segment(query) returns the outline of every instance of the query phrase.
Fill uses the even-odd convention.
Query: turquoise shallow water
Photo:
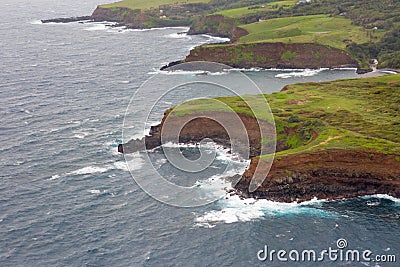
[[[163,64],[184,57],[190,48],[200,43],[217,41],[207,36],[189,36],[175,34],[185,29],[160,29],[148,31],[121,31],[108,29],[102,24],[40,25],[38,19],[89,14],[100,1],[95,0],[54,2],[49,0],[25,1],[6,1],[0,13],[0,70],[0,266],[232,266],[257,265],[279,266],[279,262],[259,262],[256,253],[266,245],[274,249],[322,249],[335,246],[338,238],[346,238],[349,248],[370,250],[377,254],[399,254],[400,209],[398,200],[381,196],[334,202],[312,202],[305,205],[285,205],[264,201],[245,201],[233,196],[202,207],[194,208],[176,208],[156,201],[141,190],[128,172],[123,157],[116,152],[116,146],[121,142],[122,126],[125,111],[133,92]],[[275,92],[288,83],[303,81],[322,81],[356,76],[353,70],[319,71],[276,71],[246,72],[264,92]],[[159,168],[174,182],[192,185],[197,178],[174,172],[164,160],[160,150],[154,150],[150,155]],[[162,112],[174,102],[189,98],[194,93],[189,89],[166,101],[154,111],[153,124],[161,119]],[[215,172],[205,173],[204,180],[213,176],[218,180],[218,168],[230,160],[221,156],[215,163]],[[147,169],[141,169],[141,153],[135,157],[136,174],[145,176]],[[211,80],[229,79],[229,75],[203,77]],[[324,262],[324,266],[346,265],[345,262]],[[375,266],[376,263],[351,263],[350,266]],[[153,99],[149,98],[135,104],[145,105],[151,103]],[[189,81],[197,77],[188,73],[183,76]],[[226,95],[225,91],[213,91],[212,95]],[[290,266],[304,266],[304,263],[291,263]],[[321,266],[321,262],[307,264]]]

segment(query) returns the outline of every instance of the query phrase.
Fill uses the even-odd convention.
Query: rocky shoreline
[[[250,144],[250,166],[242,176],[240,181],[234,187],[237,193],[244,197],[262,198],[280,202],[300,202],[310,200],[314,198],[332,200],[377,194],[386,194],[400,198],[400,166],[399,155],[388,155],[370,150],[327,150],[288,155],[276,157],[268,173],[268,164],[259,157],[261,144],[259,127],[270,127],[270,123],[264,122],[259,126],[256,119],[247,115],[239,114],[248,132]],[[205,138],[210,138],[219,145],[230,148],[230,139],[223,127],[214,121],[200,117],[207,114],[199,114],[200,118],[191,121],[180,131],[179,142],[184,143],[196,143]],[[167,110],[160,124],[151,128],[149,135],[142,139],[132,140],[118,146],[118,152],[123,153],[131,153],[147,149],[152,149],[161,145],[161,133],[164,123],[169,114]],[[263,177],[254,177],[264,181],[260,187],[253,192],[249,192],[249,186],[257,165],[265,172]],[[176,118],[169,118],[169,123],[178,125],[186,120],[185,116]],[[216,119],[220,116],[226,118],[230,113],[213,112],[212,116]],[[283,143],[277,142],[277,152],[287,149]],[[163,132],[164,137],[168,138],[168,133]]]
[[[249,169],[243,174],[239,183],[235,185],[237,193],[245,197],[264,198],[280,202],[306,201],[315,197],[330,200],[377,194],[388,194],[399,199],[400,193],[400,155],[394,154],[390,155],[371,150],[326,150],[279,156],[273,163],[271,170],[267,172],[267,166],[260,155],[261,148],[260,127],[272,127],[266,122],[259,125],[256,119],[247,115],[239,114],[240,118],[245,126],[249,136],[249,157],[251,161]],[[320,68],[355,67],[359,69],[357,62],[344,51],[312,43],[301,44],[268,43],[238,44],[232,44],[201,46],[192,49],[186,58],[164,66],[161,70],[170,70],[181,63],[197,61],[209,61],[222,63],[237,68],[311,68],[315,69]],[[117,23],[109,26],[124,26],[130,28],[147,28],[143,23],[145,19],[140,10],[123,9],[113,10],[97,8],[91,16],[87,16],[42,20],[43,23],[56,23],[113,21]],[[180,132],[179,143],[196,143],[206,138],[211,138],[214,142],[229,148],[231,144],[227,133],[218,123],[204,118],[199,118],[189,122]],[[167,110],[160,124],[151,128],[149,135],[141,139],[132,140],[118,146],[118,152],[123,153],[131,153],[161,146],[161,133],[164,122],[169,113]],[[230,25],[229,31],[222,34],[217,30],[192,27],[188,34],[211,34],[224,37],[240,37],[243,32],[228,21],[223,20],[223,24]],[[257,165],[266,169],[267,176],[255,177],[264,181],[260,187],[253,192],[249,192],[248,188]],[[277,152],[288,149],[283,142],[277,142]],[[221,116],[226,118],[230,114],[214,112],[211,117]],[[178,126],[183,118],[177,118],[175,122]],[[240,140],[234,140],[241,144],[245,144]],[[222,19],[218,17],[213,17],[217,21]]]
[[[292,155],[276,158],[268,175],[261,186],[255,191],[250,193],[248,190],[249,184],[253,176],[255,167],[260,161],[262,169],[264,164],[259,158],[253,158],[249,169],[243,174],[241,179],[235,187],[240,193],[247,197],[264,198],[275,201],[284,202],[299,202],[311,200],[313,198],[332,200],[351,198],[361,196],[379,194],[387,194],[400,199],[400,164],[395,155],[388,155],[374,151],[360,150],[331,150],[327,151],[322,151]]]
[[[295,43],[291,44],[262,42],[264,43],[244,44],[233,44],[221,46],[201,46],[193,49],[183,62],[202,61],[207,61],[216,62],[228,65],[235,68],[252,68],[257,67],[266,69],[271,68],[295,69],[300,68],[309,68],[313,69],[324,68],[359,68],[357,62],[350,57],[345,51],[311,43]]]
[[[282,68],[287,69],[310,68],[314,69],[323,68],[352,67],[357,68],[360,73],[366,71],[359,69],[358,63],[354,60],[344,51],[316,44],[308,43],[297,44],[269,43],[239,44],[235,43],[240,37],[247,34],[245,30],[236,26],[232,19],[225,18],[220,15],[211,15],[198,20],[191,24],[183,22],[171,26],[190,26],[188,33],[189,35],[202,34],[207,34],[219,37],[230,38],[231,42],[228,44],[219,44],[194,47],[185,59],[172,62],[167,65],[162,67],[161,70],[168,70],[168,68],[185,62],[200,61],[206,61],[222,63],[235,68]],[[147,19],[140,9],[133,10],[127,8],[109,9],[97,7],[95,11],[89,16],[49,19],[42,20],[42,23],[98,22],[107,21],[115,23],[108,25],[112,27],[119,27],[123,26],[127,28],[140,29],[149,28],[146,23]]]
[[[41,22],[44,23],[65,23],[78,22],[89,21],[93,21],[95,20],[91,17],[93,16],[80,16],[76,17],[68,17],[64,18],[46,19],[42,19]]]

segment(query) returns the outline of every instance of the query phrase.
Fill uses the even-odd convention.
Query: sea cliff
[[[255,67],[266,68],[324,68],[347,67],[358,67],[357,62],[348,55],[345,51],[316,44],[308,43],[302,43],[290,44],[261,42],[263,43],[240,44],[220,45],[198,46],[191,50],[189,55],[185,58],[184,62],[199,61],[208,61],[221,63],[238,68],[251,68]]]
[[[376,78],[361,79],[322,83],[310,83],[287,86],[278,94],[266,95],[275,117],[277,140],[276,154],[270,171],[268,173],[268,155],[260,155],[260,148],[263,142],[260,137],[260,128],[269,131],[273,125],[267,121],[259,120],[246,111],[242,112],[244,107],[236,98],[232,101],[233,97],[217,98],[234,109],[240,107],[238,114],[246,129],[249,140],[251,164],[235,187],[238,193],[246,197],[264,198],[282,202],[305,201],[314,198],[339,199],[374,194],[387,194],[400,198],[400,140],[398,136],[400,125],[397,112],[398,106],[398,91],[400,87],[400,75],[390,75]],[[213,118],[234,116],[230,113],[209,110],[205,113],[197,110],[204,110],[195,101],[189,105],[198,118],[189,122],[181,131],[179,137],[182,143],[197,142],[205,138],[211,138],[217,143],[229,147],[232,141],[222,126],[206,117],[212,114]],[[148,150],[161,145],[160,135],[167,117],[170,124],[178,125],[186,120],[185,115],[174,114],[173,108],[165,112],[161,124],[152,128],[149,135],[143,140],[133,140],[118,147],[119,152],[130,153],[141,149],[144,140]],[[262,185],[253,192],[248,190],[256,165],[262,169],[261,177],[254,177],[263,181]]]
[[[119,23],[132,28],[143,28],[145,27],[144,23],[147,19],[143,16],[141,9],[131,9],[122,7],[116,8],[103,8],[98,6],[92,14],[91,18],[96,21],[110,21]]]

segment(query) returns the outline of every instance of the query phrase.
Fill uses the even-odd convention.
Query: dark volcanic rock
[[[348,198],[373,194],[388,194],[395,197],[400,197],[400,155],[388,155],[375,151],[353,150],[332,150],[313,152],[304,152],[300,154],[285,155],[275,159],[269,172],[269,165],[258,157],[261,148],[260,127],[271,127],[267,122],[259,124],[252,116],[240,114],[240,118],[245,126],[249,139],[251,164],[235,187],[238,193],[245,197],[264,198],[281,202],[306,201],[315,197],[328,200]],[[215,121],[206,117],[212,115],[206,112],[204,117],[200,117],[190,121],[182,129],[179,134],[179,142],[184,143],[196,143],[206,138],[211,138],[217,143],[226,147],[231,147],[230,138],[224,128]],[[152,149],[161,145],[161,133],[166,118],[167,111],[160,125],[152,127],[148,136],[141,139],[132,140],[125,144],[119,145],[118,151],[122,153],[131,153],[147,149]],[[248,192],[251,179],[259,179],[263,181],[262,185],[253,192]],[[176,128],[189,118],[185,115],[171,120],[172,128]],[[212,117],[217,118],[226,118],[230,114],[222,112],[213,112]],[[277,142],[277,151],[285,150],[285,147]],[[261,171],[257,173],[261,177],[253,177],[257,166]],[[173,137],[167,134],[163,136],[167,141]]]
[[[118,147],[118,152],[127,154],[136,152],[140,151],[149,150],[157,147],[161,145],[161,129],[160,125],[156,125],[158,126],[152,126],[148,135],[140,139],[132,139],[126,143],[124,144],[119,144]]]
[[[67,23],[81,21],[93,21],[92,17],[90,16],[81,16],[77,17],[61,18],[49,19],[41,20],[42,23]]]
[[[206,138],[212,139],[216,143],[228,148],[231,147],[231,139],[224,127],[214,120],[207,118],[208,115],[220,121],[232,121],[232,125],[227,127],[236,127],[235,122],[236,114],[223,112],[215,112],[211,114],[205,112],[199,117],[191,120],[185,124],[190,116],[172,117],[168,122],[170,129],[179,129],[184,125],[179,134],[179,143],[197,143]],[[232,140],[239,152],[249,150],[249,155],[242,153],[248,157],[253,157],[259,155],[261,150],[261,141],[260,126],[266,132],[273,133],[273,126],[265,121],[258,122],[255,118],[244,114],[238,114],[247,132],[249,147],[245,147],[246,141],[239,138]],[[152,127],[149,134],[142,139],[131,140],[124,144],[119,145],[118,150],[121,153],[132,153],[147,149],[152,149],[161,145],[161,132],[163,129],[163,138],[166,142],[175,140],[175,136],[167,132],[163,127],[165,120],[168,115],[165,115],[160,125]],[[265,145],[265,149],[273,150],[276,148]]]
[[[372,69],[364,69],[358,68],[356,72],[358,73],[356,74],[363,74],[368,73],[372,71]]]
[[[113,9],[97,7],[93,13],[92,12],[91,18],[96,21],[109,21],[116,22],[122,25],[126,26],[130,28],[147,28],[149,27],[143,24],[148,20],[143,14],[141,9],[132,9],[121,7],[115,8]]]
[[[353,150],[331,150],[327,151],[323,151],[285,156],[274,160],[273,164],[268,174],[268,164],[258,158],[253,158],[251,162],[250,167],[243,175],[239,183],[235,186],[237,190],[247,196],[258,198],[266,198],[272,200],[283,202],[304,201],[312,199],[314,197],[331,200],[376,194],[388,194],[396,197],[400,197],[400,162],[395,158],[399,155],[388,155],[373,151],[374,157],[371,159],[371,151]],[[248,189],[250,182],[253,177],[257,163],[262,172],[261,177],[254,177],[264,181],[260,187],[255,191],[250,193]]]
[[[295,43],[291,44],[279,43],[267,43],[244,44],[237,44],[205,46],[198,46],[191,50],[189,54],[184,60],[173,62],[163,67],[162,70],[170,69],[172,67],[179,67],[179,63],[206,61],[207,62],[215,62],[224,64],[234,68],[262,68],[266,69],[275,68],[287,69],[306,68],[316,69],[321,68],[331,68],[350,67],[359,68],[358,63],[348,54],[344,51],[317,44],[309,43]]]
[[[166,70],[170,69],[175,66],[180,64],[183,63],[183,60],[177,60],[179,61],[175,61],[171,62],[164,66],[159,69],[161,70]]]

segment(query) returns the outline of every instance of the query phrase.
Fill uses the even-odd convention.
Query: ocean
[[[86,15],[108,0],[62,1],[40,0],[4,0],[0,14],[0,168],[0,266],[346,266],[399,266],[394,263],[385,263],[363,259],[356,261],[332,260],[325,256],[324,260],[284,261],[275,257],[263,259],[266,249],[292,251],[314,250],[319,252],[325,249],[371,251],[372,255],[400,257],[400,200],[385,195],[371,196],[331,202],[315,200],[301,204],[284,204],[263,200],[243,199],[229,194],[209,204],[196,207],[177,207],[149,196],[134,180],[150,176],[143,162],[148,155],[157,170],[172,182],[183,186],[202,185],[211,180],[219,182],[215,187],[203,186],[205,193],[220,192],[230,185],[222,178],[221,170],[225,165],[234,166],[229,174],[241,174],[249,162],[229,156],[221,147],[210,170],[203,172],[201,177],[174,171],[160,149],[132,155],[127,166],[124,156],[117,152],[118,144],[132,137],[141,137],[150,126],[159,122],[165,109],[186,100],[199,96],[199,92],[188,87],[162,99],[151,98],[161,90],[158,86],[147,87],[143,98],[134,98],[145,82],[155,76],[163,82],[165,78],[172,83],[202,79],[209,82],[233,80],[237,72],[214,75],[198,75],[194,72],[175,73],[163,73],[157,70],[166,63],[184,58],[192,47],[202,44],[224,41],[207,35],[189,36],[182,34],[188,28],[169,28],[146,30],[128,30],[108,27],[106,23],[41,24],[40,19]],[[354,70],[242,70],[263,93],[277,92],[285,85],[297,82],[322,81],[358,77]],[[145,129],[127,128],[123,121],[129,104],[133,118],[142,117],[140,107],[154,106]],[[230,95],[226,90],[201,90],[201,97]],[[188,157],[195,157],[198,151],[191,147],[182,147]]]

